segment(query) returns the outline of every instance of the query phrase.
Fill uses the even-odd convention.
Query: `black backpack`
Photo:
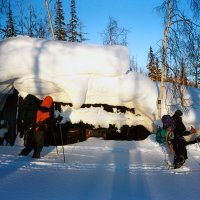
[[[18,117],[18,131],[21,133],[20,136],[23,136],[24,132],[31,128],[33,128],[35,124],[36,120],[37,111],[38,111],[40,104],[41,101],[36,97],[34,95],[28,94],[20,104],[19,108]]]

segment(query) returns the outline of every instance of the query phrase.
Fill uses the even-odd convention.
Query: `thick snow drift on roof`
[[[53,41],[20,36],[20,37],[11,38],[0,42],[0,81],[7,80],[7,75],[11,78],[15,77],[20,78],[25,76],[34,74],[34,76],[43,76],[43,75],[51,77],[66,75],[95,74],[107,76],[117,76],[125,73],[128,69],[130,60],[129,53],[127,48],[123,46],[108,46],[88,44],[72,43],[60,41]],[[7,74],[3,73],[6,69]]]
[[[67,118],[75,123],[81,120],[87,123],[91,122],[96,126],[100,126],[107,127],[110,123],[120,127],[124,124],[132,125],[139,124],[144,124],[151,128],[157,117],[157,100],[160,88],[159,83],[151,81],[149,78],[139,73],[130,72],[126,74],[129,64],[129,56],[127,48],[120,46],[106,46],[82,44],[43,40],[26,37],[18,37],[0,41],[0,99],[2,104],[2,98],[15,87],[23,98],[28,94],[32,94],[42,99],[47,95],[51,95],[56,102],[73,103],[73,108],[63,108]],[[187,108],[184,112],[183,119],[189,129],[191,124],[200,130],[200,90],[196,88],[185,87],[184,93],[184,97]],[[181,108],[181,100],[174,95],[174,90],[171,84],[166,84],[164,95],[162,102],[162,114],[172,114],[176,109]],[[79,108],[84,104],[106,104],[116,106],[125,106],[129,108],[135,108],[136,115],[129,113],[121,114],[116,112],[110,113],[106,113],[100,108],[87,109],[83,110]]]
[[[24,98],[28,94],[32,94],[42,99],[47,95],[51,95],[55,101],[68,103],[72,103],[75,108],[79,108],[84,104],[105,104],[123,106],[131,108],[140,107],[144,107],[145,113],[155,114],[156,110],[156,103],[150,104],[146,101],[156,102],[157,97],[157,90],[153,83],[149,78],[137,73],[126,73],[129,66],[129,54],[127,48],[122,46],[110,46],[82,44],[46,40],[42,39],[37,39],[26,37],[16,37],[0,42],[0,78],[1,82],[5,80],[12,80],[15,87]],[[145,84],[145,91],[142,89]]]
[[[29,77],[16,80],[14,84],[15,88],[19,91],[20,95],[25,97],[29,93],[33,94],[38,97],[42,99],[47,95],[51,95],[55,101],[68,103],[72,103],[74,108],[80,108],[84,104],[105,104],[117,106],[125,106],[129,108],[135,108],[139,110],[146,115],[152,119],[154,119],[157,112],[157,89],[154,83],[147,77],[143,75],[138,73],[131,72],[122,76],[109,77],[107,76],[88,75],[70,76],[56,77],[54,80],[44,79],[41,77],[37,79]]]

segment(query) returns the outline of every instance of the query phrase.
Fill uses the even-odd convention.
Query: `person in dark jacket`
[[[187,143],[184,138],[183,136],[187,134],[186,128],[183,122],[182,121],[182,115],[183,115],[182,111],[178,110],[177,110],[172,117],[174,121],[174,131],[173,129],[174,135],[174,139],[171,140],[172,146],[173,144],[173,149],[175,153],[174,160],[174,168],[179,168],[184,164],[186,159],[188,158],[187,154],[187,150],[186,147]]]
[[[53,100],[51,96],[46,96],[42,102],[37,112],[36,120],[35,125],[33,129],[32,133],[28,134],[30,135],[30,138],[28,138],[28,141],[24,149],[22,149],[21,153],[18,155],[23,155],[25,156],[29,154],[32,150],[34,150],[32,158],[40,158],[40,154],[44,145],[45,139],[45,134],[53,119],[52,113]]]

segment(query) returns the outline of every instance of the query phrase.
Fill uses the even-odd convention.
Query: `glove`
[[[195,134],[197,132],[196,129],[191,126],[191,128],[190,132],[193,134]]]
[[[57,118],[57,121],[60,122],[62,121],[63,117],[59,115]]]

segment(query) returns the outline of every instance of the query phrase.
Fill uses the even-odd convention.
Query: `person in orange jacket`
[[[46,96],[42,102],[38,111],[37,112],[36,122],[36,126],[34,134],[35,143],[34,152],[32,157],[35,158],[40,158],[40,152],[41,152],[44,145],[45,136],[45,132],[46,132],[48,127],[51,122],[51,109],[53,104],[53,100],[51,96]]]
[[[40,154],[44,145],[45,137],[45,132],[47,132],[47,129],[50,124],[52,121],[53,115],[52,117],[52,112],[53,100],[51,96],[46,96],[42,102],[37,112],[36,121],[35,127],[33,132],[33,136],[30,140],[28,145],[23,149],[19,155],[23,155],[25,156],[29,154],[32,150],[34,150],[32,158],[40,158]]]

